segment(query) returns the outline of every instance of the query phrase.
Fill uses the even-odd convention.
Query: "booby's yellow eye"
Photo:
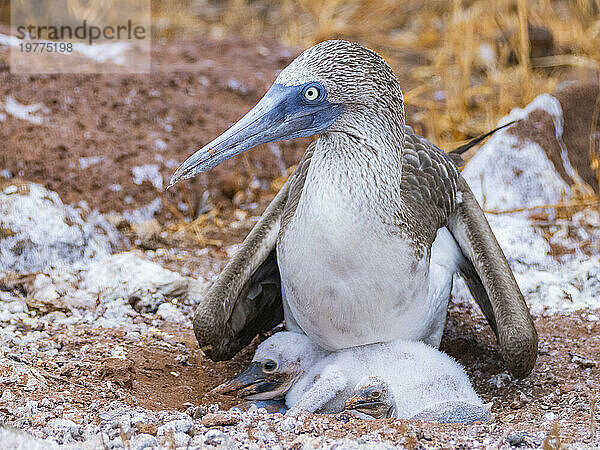
[[[316,87],[312,86],[304,91],[304,95],[307,100],[312,101],[316,100],[319,96],[319,91]]]
[[[379,391],[373,391],[371,394],[371,398],[375,399],[379,399],[381,396],[381,392]]]

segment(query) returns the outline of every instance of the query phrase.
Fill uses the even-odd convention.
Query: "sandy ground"
[[[58,262],[30,271],[4,267],[0,277],[0,324],[3,332],[0,364],[0,423],[25,430],[46,441],[37,443],[17,434],[25,449],[54,443],[86,448],[203,447],[270,447],[297,448],[340,447],[386,448],[396,445],[408,448],[534,447],[559,448],[563,444],[590,448],[600,443],[594,411],[600,387],[600,308],[540,309],[534,320],[540,336],[540,356],[531,377],[514,381],[505,371],[493,334],[475,305],[460,296],[451,306],[441,348],[464,365],[481,399],[494,404],[491,424],[444,425],[396,420],[361,421],[343,414],[289,419],[254,408],[243,414],[226,411],[239,403],[237,399],[209,394],[210,390],[245,367],[261,337],[231,361],[214,363],[201,355],[191,329],[191,316],[200,296],[189,295],[191,279],[200,279],[199,292],[219,271],[275,193],[280,178],[297,162],[308,140],[264,146],[174,190],[162,192],[173,170],[196,148],[225,129],[254,104],[296,52],[270,42],[188,41],[157,44],[153,52],[154,74],[147,76],[11,76],[8,71],[8,49],[0,47],[0,101],[5,107],[40,104],[23,119],[3,112],[0,132],[5,150],[0,153],[1,189],[8,197],[27,182],[39,183],[76,208],[76,220],[88,221],[90,212],[95,209],[105,216],[105,256],[127,251],[125,258],[97,264],[94,255],[61,269]],[[123,276],[123,287],[92,284],[104,264],[121,271],[106,278]],[[134,290],[127,284],[133,270],[145,260],[157,274],[153,279],[140,275]],[[0,227],[0,239],[11,239],[12,229]],[[6,443],[15,433],[1,428]]]

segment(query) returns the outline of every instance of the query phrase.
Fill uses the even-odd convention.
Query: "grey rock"
[[[204,439],[204,444],[207,445],[221,447],[229,447],[231,443],[231,438],[226,434],[219,430],[211,429],[205,434]]]
[[[52,419],[48,422],[47,427],[59,435],[65,443],[68,443],[75,440],[80,440],[82,437],[82,427],[74,422],[68,419],[60,418],[55,418],[57,419]]]
[[[0,262],[0,271],[9,270],[20,272],[30,272],[42,270],[51,265],[58,266],[77,263],[97,257],[108,256],[119,239],[119,232],[98,213],[89,211],[85,206],[77,208],[63,204],[57,193],[46,189],[42,186],[34,183],[16,184],[0,191],[0,214],[2,218],[3,236],[0,240],[0,252],[3,256]]]
[[[528,446],[532,443],[530,439],[523,433],[512,433],[514,434],[510,434],[506,437],[506,441],[510,446],[515,447],[523,447]]]
[[[193,423],[191,419],[187,419],[179,419],[168,422],[163,425],[159,426],[157,430],[157,435],[161,436],[165,435],[169,433],[182,433],[186,434],[189,433],[193,426]]]
[[[172,448],[181,448],[179,447],[187,448],[190,443],[191,438],[188,434],[181,432],[174,432],[170,431],[163,435],[160,439],[161,447]]]
[[[158,447],[158,440],[153,436],[149,434],[143,433],[134,437],[131,441],[131,450],[142,450],[144,449]]]

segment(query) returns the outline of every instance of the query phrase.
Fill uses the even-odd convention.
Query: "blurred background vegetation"
[[[156,36],[168,38],[203,35],[215,38],[270,38],[300,50],[325,39],[340,38],[357,41],[378,51],[394,68],[404,89],[406,104],[416,106],[411,120],[424,123],[427,136],[444,148],[450,148],[467,137],[476,135],[493,127],[498,119],[516,106],[524,106],[541,93],[552,92],[561,81],[570,80],[590,81],[599,79],[600,57],[600,0],[363,0],[226,0],[179,0],[168,2],[154,0],[152,6]]]
[[[412,106],[411,122],[422,124],[421,131],[443,148],[451,148],[466,139],[492,128],[498,119],[517,106],[524,106],[540,93],[553,92],[561,82],[570,80],[597,81],[600,77],[600,0],[272,0],[152,0],[153,37],[160,39],[215,38],[272,39],[299,50],[326,39],[339,38],[357,41],[383,54],[399,76],[407,105]],[[115,0],[68,0],[75,7],[93,7]],[[10,22],[9,0],[0,0],[0,19],[5,24]]]

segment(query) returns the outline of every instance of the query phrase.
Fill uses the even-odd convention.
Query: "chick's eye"
[[[316,100],[319,97],[320,93],[319,89],[313,86],[311,86],[306,89],[304,93],[304,96],[307,100],[312,101]]]
[[[268,360],[263,363],[263,371],[266,372],[272,372],[276,370],[277,368],[277,364],[276,362],[271,360]]]
[[[377,399],[381,397],[381,392],[379,391],[374,391],[371,393],[371,397],[375,399]]]

